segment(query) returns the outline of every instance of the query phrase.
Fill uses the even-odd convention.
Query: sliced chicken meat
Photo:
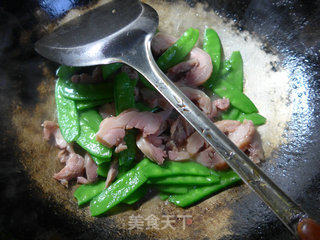
[[[54,174],[54,178],[59,181],[65,186],[67,187],[68,185],[68,181],[83,175],[84,169],[84,161],[83,157],[78,154],[74,153],[71,153],[70,156],[66,162],[66,164],[64,168],[58,173]]]
[[[163,113],[139,112],[134,109],[130,109],[123,112],[116,117],[112,117],[104,119],[101,123],[99,130],[96,135],[97,140],[103,144],[109,147],[117,146],[122,142],[125,135],[125,129],[129,129],[136,128],[141,130],[144,137],[154,134],[159,134],[163,130],[162,126],[164,123],[164,117],[165,117]]]
[[[118,161],[116,158],[112,163],[108,172],[107,177],[105,184],[106,188],[108,188],[114,180],[118,174]]]
[[[55,146],[59,148],[60,149],[64,149],[66,148],[68,144],[64,139],[59,128],[58,124],[52,121],[44,121],[43,125],[42,123],[43,129],[43,136],[46,141],[54,140]]]
[[[137,146],[145,156],[152,160],[160,165],[164,163],[165,158],[167,155],[165,151],[164,150],[164,145],[162,145],[162,139],[159,137],[155,136],[143,137],[142,135],[137,138],[137,143],[136,141]]]
[[[88,153],[86,153],[84,158],[85,164],[84,164],[85,166],[86,178],[82,176],[78,177],[77,178],[77,182],[81,184],[85,184],[92,183],[96,181],[98,177],[97,172],[97,166],[96,164]]]

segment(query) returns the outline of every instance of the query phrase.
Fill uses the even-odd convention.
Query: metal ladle
[[[295,237],[299,235],[301,239],[320,239],[320,226],[309,218],[307,214],[274,183],[240,150],[201,112],[197,106],[176,87],[158,67],[153,58],[151,51],[151,41],[158,25],[158,14],[153,8],[136,0],[113,0],[82,15],[68,22],[57,29],[52,33],[44,37],[36,43],[35,48],[38,53],[51,60],[69,66],[86,66],[106,64],[117,62],[122,62],[132,67],[141,73],[195,129],[213,148],[243,180],[274,212]],[[313,234],[316,238],[309,238]]]

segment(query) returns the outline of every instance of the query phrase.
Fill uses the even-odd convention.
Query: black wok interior
[[[65,14],[71,8],[95,3],[93,1],[61,0],[38,0],[12,1],[7,0],[0,2],[0,124],[1,128],[0,167],[0,239],[104,239],[108,237],[115,239],[149,239],[146,235],[137,236],[112,228],[108,229],[109,236],[104,236],[105,232],[83,223],[75,217],[66,214],[56,202],[41,197],[40,189],[36,188],[18,158],[28,153],[20,151],[15,143],[17,134],[11,123],[12,113],[16,106],[15,102],[22,102],[24,108],[32,108],[38,100],[36,89],[43,74],[39,64],[44,61],[33,49],[33,44],[43,33],[41,26],[54,21]],[[261,39],[263,51],[279,55],[280,62],[269,64],[275,72],[280,66],[290,70],[290,101],[296,101],[292,119],[285,134],[289,142],[281,147],[273,154],[275,165],[267,163],[262,166],[269,176],[291,197],[304,207],[316,220],[320,221],[320,80],[320,1],[286,0],[246,0],[242,1],[226,0],[202,0],[198,2],[208,2],[208,11],[215,11],[228,21],[234,21],[234,28],[243,31],[247,31]],[[290,234],[268,208],[252,193],[231,206],[238,214],[232,216],[234,234],[223,239],[291,239]],[[192,9],[198,3],[194,0],[186,0]],[[35,17],[35,11],[40,11],[41,19]],[[51,62],[51,71],[57,66]]]

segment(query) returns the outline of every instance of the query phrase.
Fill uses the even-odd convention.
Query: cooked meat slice
[[[82,176],[84,169],[84,161],[83,157],[75,153],[71,153],[69,158],[66,163],[65,167],[58,173],[54,174],[53,178],[54,177],[57,181],[58,180],[67,187],[68,185],[68,181],[69,181],[80,176]]]
[[[199,48],[194,47],[188,56],[187,61],[180,63],[168,70],[168,76],[173,80],[177,80],[182,83],[188,86],[193,87],[200,86],[208,80],[212,73],[212,68],[213,68],[211,59],[209,54]],[[181,77],[181,73],[184,73]]]
[[[223,99],[218,99],[213,101],[214,104],[218,110],[225,111],[229,108],[230,104],[230,102],[228,98],[221,98]]]
[[[247,150],[249,153],[249,158],[255,163],[259,163],[264,157],[264,152],[262,146],[261,139],[259,133],[256,131],[250,144],[249,143],[249,147]]]
[[[234,130],[236,131],[231,132],[228,137],[237,147],[243,151],[245,151],[249,146],[249,145],[253,138],[255,132],[255,128],[252,122],[252,121],[243,120],[245,121],[239,126]]]
[[[194,131],[193,127],[181,116],[179,116],[172,124],[170,130],[170,134],[171,138],[175,143],[178,147],[182,145],[185,141]]]
[[[170,160],[175,161],[182,161],[189,160],[191,157],[190,153],[185,150],[172,150],[168,151],[168,156]]]
[[[219,129],[221,131],[226,134],[228,134],[236,130],[236,128],[240,126],[241,124],[241,122],[233,120],[221,120],[223,121],[218,121],[214,123]]]
[[[115,153],[118,153],[127,149],[127,146],[125,142],[124,141],[120,143],[115,149]]]
[[[164,122],[164,113],[139,112],[134,109],[130,109],[123,112],[116,117],[112,117],[104,119],[100,124],[100,128],[96,135],[98,141],[107,146],[112,147],[118,145],[122,142],[125,135],[125,129],[129,129],[136,128],[142,131],[144,137],[154,134],[159,134],[162,130],[162,125]]]
[[[207,116],[211,116],[212,112],[212,104],[211,100],[203,91],[189,87],[181,86],[180,88],[184,94],[198,106]]]
[[[166,51],[169,47],[175,43],[177,39],[176,38],[162,33],[157,33],[152,40],[151,46],[153,54],[156,56],[159,56]]]
[[[91,183],[96,181],[98,176],[97,173],[97,166],[96,164],[88,153],[86,153],[85,158],[85,167],[86,175],[88,183]]]
[[[186,148],[187,152],[191,154],[192,155],[196,154],[203,146],[205,141],[204,140],[201,135],[197,132],[194,132],[189,138],[188,136]]]
[[[55,144],[58,148],[63,149],[65,149],[66,148],[68,144],[67,143],[64,139],[60,131],[58,124],[52,121],[44,121],[43,125],[42,123],[43,129],[44,139],[48,141],[49,141],[52,139],[54,139]]]
[[[74,153],[74,152],[73,148],[71,144],[67,144],[67,147],[59,151],[58,156],[59,161],[62,163],[66,163],[70,156],[70,154]]]
[[[118,173],[118,161],[117,159],[113,161],[108,172],[107,177],[105,184],[106,188],[108,188],[116,177]]]
[[[150,89],[144,88],[140,90],[141,96],[144,102],[146,102],[149,107],[153,108],[157,106],[160,106],[162,109],[167,110],[172,110],[173,108],[170,103],[166,101],[164,97],[163,97],[158,93]]]
[[[208,148],[199,153],[196,157],[196,162],[197,162],[209,168],[214,168],[217,170],[224,170],[228,168],[228,166],[224,160],[210,147],[208,147]]]
[[[166,152],[164,150],[164,145],[162,145],[162,139],[159,137],[153,135],[147,137],[143,137],[142,135],[137,138],[137,143],[136,141],[137,146],[147,157],[160,165],[163,164],[164,161],[166,156]]]
[[[103,119],[109,117],[115,116],[116,115],[115,112],[115,107],[114,103],[107,103],[103,105],[99,108],[99,113]]]

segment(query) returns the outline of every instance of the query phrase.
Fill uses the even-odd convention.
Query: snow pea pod
[[[243,91],[243,81],[244,83],[243,76],[243,60],[240,52],[238,51],[234,51],[236,52],[233,52],[230,58],[231,67],[232,71],[225,77],[226,81],[227,81],[235,88],[241,91]]]
[[[164,72],[165,72],[170,68],[176,65],[184,60],[185,58],[190,52],[196,43],[198,39],[199,35],[199,31],[196,29],[190,28],[185,32],[184,32],[182,36],[170,47],[158,58],[157,63],[160,69]]]
[[[70,99],[75,100],[96,100],[109,99],[113,97],[113,84],[110,82],[105,82],[92,84],[84,83],[74,83],[69,79],[71,78],[58,78],[61,80],[60,83],[61,91],[63,96]]]
[[[103,163],[99,165],[98,164],[97,171],[98,176],[100,176],[106,178],[107,178],[109,169],[110,169],[110,162],[107,162]]]
[[[203,46],[203,50],[209,54],[211,58],[213,67],[212,76],[208,79],[204,85],[207,89],[212,89],[213,84],[217,77],[220,67],[222,53],[222,49],[220,40],[218,35],[216,31],[212,29],[208,28],[206,28],[204,33]]]
[[[188,193],[184,194],[176,195],[170,195],[168,199],[171,202],[181,207],[186,207],[194,203],[195,203],[211,194],[216,192],[239,181],[240,177],[235,173],[231,170],[224,172],[218,172],[222,180],[218,183],[213,185],[200,187],[195,187],[194,189],[190,189]]]
[[[157,190],[161,191],[160,192],[172,194],[185,194],[189,191],[189,187],[188,186],[174,185],[158,185],[156,186],[155,186]]]
[[[157,178],[174,176],[181,175],[203,176],[210,176],[212,172],[212,171],[202,165],[195,162],[190,161],[188,162],[178,162],[168,161],[164,162],[164,164],[160,166],[150,161],[149,159],[145,158],[142,162],[143,170],[145,174],[148,178]]]
[[[223,112],[222,115],[222,119],[225,120],[237,120],[240,114],[240,111],[237,109],[233,107],[230,107],[227,112]]]
[[[56,74],[59,78],[65,79],[69,79],[81,68],[77,67],[74,67],[62,65],[57,69]]]
[[[99,121],[101,117],[99,114],[96,114],[97,119],[88,121],[88,116],[90,115],[91,117],[94,116],[86,113],[86,112],[80,115],[80,134],[77,140],[76,140],[78,144],[92,155],[99,158],[110,158],[112,154],[112,150],[103,145],[97,141],[95,137],[95,133],[97,132],[98,124]],[[95,110],[91,110],[89,111],[93,111]]]
[[[110,166],[110,160],[107,161],[109,162],[103,162],[99,164],[97,164],[97,174],[102,177],[106,177],[105,178],[107,177]]]
[[[135,97],[134,93],[136,84],[136,80],[132,79],[125,73],[120,73],[115,77],[114,86],[114,95],[116,114],[120,114],[124,110],[135,107]],[[134,160],[136,155],[136,132],[134,129],[127,131],[124,140],[127,146],[127,149],[117,154],[119,162],[119,166],[124,166],[129,167]]]
[[[100,124],[102,120],[102,119],[101,115],[95,110],[91,109],[86,111],[85,111],[81,113],[81,117],[84,122],[95,132],[97,132],[99,129]]]
[[[147,187],[144,186],[146,185],[143,185],[125,199],[124,198],[123,203],[125,203],[131,205],[135,203],[145,196],[147,193]]]
[[[150,182],[153,184],[166,185],[211,185],[219,182],[221,180],[220,179],[219,175],[215,174],[213,174],[209,176],[176,176],[161,178],[155,178],[150,180]]]
[[[112,64],[101,65],[103,79],[107,79],[107,78],[118,70],[123,64],[121,63],[110,63]]]
[[[169,194],[161,192],[158,194],[158,195],[160,199],[164,201],[168,199],[169,198]]]
[[[110,162],[111,159],[109,158],[99,158],[92,155],[90,155],[92,159],[98,166],[102,164],[103,163]]]
[[[111,98],[109,99],[96,100],[90,101],[86,101],[88,100],[82,101],[76,101],[76,104],[77,110],[84,110],[96,107],[112,101],[113,99]]]
[[[55,98],[57,110],[58,123],[60,128],[61,133],[63,137],[67,142],[71,142],[76,140],[80,134],[80,128],[79,117],[77,112],[76,105],[74,101],[66,98],[61,94],[60,79],[58,79],[56,83],[55,90]]]
[[[214,88],[214,93],[215,93],[221,97],[229,98],[231,105],[245,113],[253,113],[258,111],[256,107],[252,101],[244,94],[240,91],[234,88],[228,83],[225,80],[222,87],[221,85],[219,88]]]
[[[133,168],[117,180],[100,194],[91,200],[90,205],[90,211],[92,216],[96,216],[100,215],[104,213],[121,202],[129,196],[135,191],[143,184],[147,181],[147,179],[141,170],[137,169],[138,168]]]
[[[88,184],[82,185],[76,189],[76,190],[74,193],[74,197],[77,199],[78,203],[79,206],[89,202],[90,201],[104,190],[105,186],[105,182],[104,180],[100,180],[92,184]]]
[[[252,124],[259,126],[257,125],[262,125],[266,123],[266,118],[261,115],[257,113],[245,114],[243,113],[239,115],[238,120],[239,121],[243,122],[243,120],[248,119],[246,120],[250,120],[254,123]]]

